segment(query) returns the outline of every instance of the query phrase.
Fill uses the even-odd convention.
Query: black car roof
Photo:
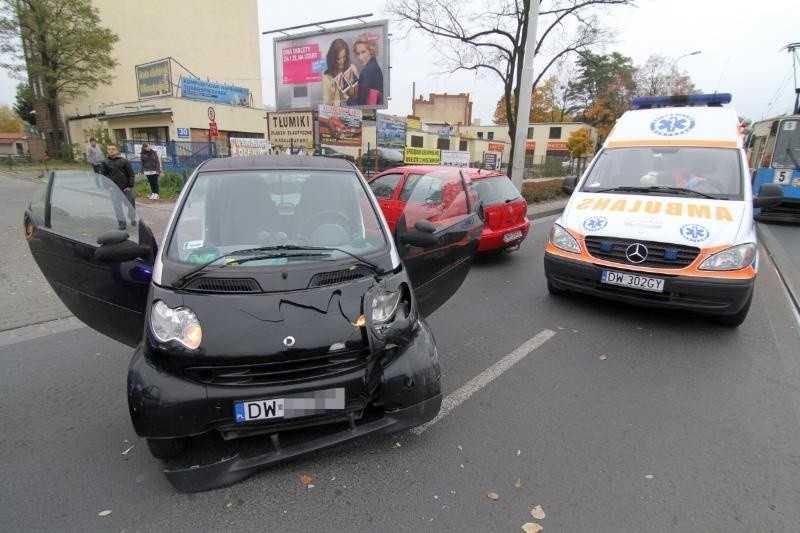
[[[333,158],[282,154],[276,155],[242,156],[210,159],[198,168],[199,171],[241,170],[250,169],[257,170],[280,169],[305,169],[328,170],[354,170],[354,166],[346,160]]]

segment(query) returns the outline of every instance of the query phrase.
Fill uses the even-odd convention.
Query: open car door
[[[460,172],[445,167],[405,182],[402,196],[407,199],[402,213],[398,219],[395,233],[398,250],[407,269],[421,313],[425,316],[430,315],[454,294],[466,278],[477,251],[483,226],[476,204],[477,196]]]
[[[142,340],[147,298],[157,246],[151,230],[142,223],[120,189],[108,179],[90,171],[50,171],[45,182],[39,189],[24,216],[25,233],[32,255],[43,274],[66,307],[79,319],[93,329],[129,346],[134,346]]]

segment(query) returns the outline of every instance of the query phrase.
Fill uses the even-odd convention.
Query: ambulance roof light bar
[[[660,107],[691,106],[700,106],[719,107],[723,104],[729,104],[733,96],[729,93],[714,93],[712,94],[674,95],[668,96],[655,96],[637,97],[633,98],[632,103],[633,107],[639,109],[644,109]]]

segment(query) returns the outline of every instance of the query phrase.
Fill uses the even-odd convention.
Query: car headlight
[[[581,250],[578,241],[564,228],[557,224],[553,224],[551,229],[549,238],[551,243],[558,248],[567,251],[575,253],[580,253]]]
[[[195,349],[200,345],[202,338],[202,329],[195,313],[190,309],[185,307],[171,308],[159,299],[153,305],[150,315],[150,324],[152,332],[159,341],[164,342],[176,340],[188,348]]]
[[[751,264],[756,254],[756,246],[751,242],[746,244],[738,245],[713,254],[701,263],[698,269],[705,270],[724,271],[741,269]]]
[[[383,290],[377,290],[372,296],[371,304],[372,310],[372,322],[375,324],[385,324],[393,319],[403,292],[399,290],[395,292]]]

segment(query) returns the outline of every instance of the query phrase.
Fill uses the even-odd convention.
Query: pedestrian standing
[[[101,149],[97,142],[96,138],[91,138],[86,148],[85,153],[86,159],[92,166],[94,174],[101,174],[102,165],[105,158]],[[101,178],[95,176],[95,183],[99,188],[101,185]]]
[[[144,143],[141,148],[140,157],[141,170],[148,180],[151,189],[150,200],[155,200],[159,199],[159,177],[162,171],[160,159],[157,153],[148,143]]]
[[[128,201],[127,209],[131,227],[136,225],[134,187],[135,181],[135,174],[129,161],[120,154],[118,146],[112,142],[107,145],[107,157],[102,164],[101,173],[113,181]],[[112,191],[112,203],[120,229],[122,230],[126,229],[126,225],[122,207],[122,196]]]

